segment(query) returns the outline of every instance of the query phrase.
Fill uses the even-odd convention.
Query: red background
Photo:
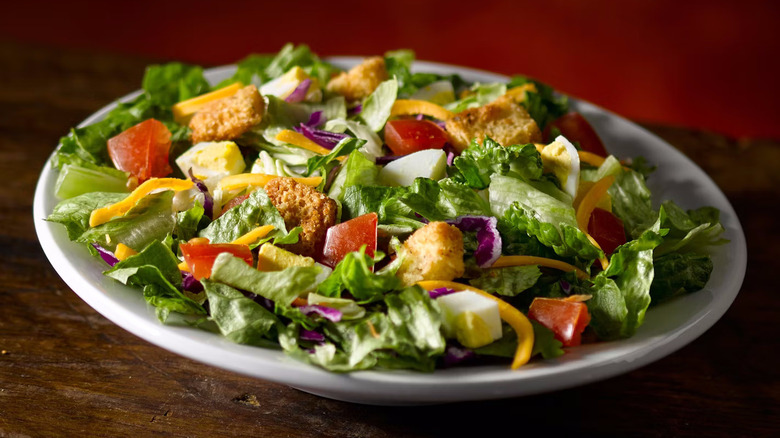
[[[252,52],[275,52],[286,42],[306,43],[320,55],[371,55],[398,48],[414,48],[419,58],[462,65],[508,74],[520,73],[536,77],[569,94],[583,98],[623,115],[641,121],[668,123],[711,130],[737,136],[780,138],[778,73],[780,69],[780,2],[718,0],[698,1],[504,1],[416,1],[400,0],[390,3],[363,1],[206,2],[193,0],[185,3],[143,0],[131,2],[87,2],[81,0],[51,3],[29,0],[4,4],[0,39],[35,44],[142,55],[161,60],[180,60],[208,65],[230,63]]]

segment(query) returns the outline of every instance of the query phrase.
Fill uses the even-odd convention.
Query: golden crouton
[[[468,147],[471,140],[476,137],[481,143],[487,135],[503,146],[540,142],[542,138],[540,129],[536,123],[530,116],[524,107],[516,103],[507,95],[483,106],[462,111],[446,121],[446,127],[453,145],[460,151]]]
[[[265,102],[255,86],[250,85],[243,88],[232,96],[216,100],[206,105],[193,116],[189,124],[191,131],[191,142],[196,143],[207,141],[218,141],[235,139],[260,122],[265,110]]]
[[[289,251],[305,256],[314,257],[321,252],[328,228],[334,225],[336,221],[337,205],[334,200],[313,188],[297,182],[293,178],[273,178],[265,187],[268,196],[283,218],[288,229],[300,226],[302,230],[297,243],[283,246]]]
[[[450,281],[463,275],[465,270],[463,259],[464,255],[463,237],[461,231],[457,228],[444,222],[431,222],[413,233],[403,244],[405,250],[403,262],[396,275],[400,278],[403,284],[408,286],[422,280],[439,280]]]
[[[333,92],[343,95],[349,101],[360,100],[370,95],[378,86],[382,82],[388,79],[384,58],[380,57],[372,57],[365,60],[360,64],[354,67],[347,72],[342,72],[330,80],[327,85],[327,90]]]

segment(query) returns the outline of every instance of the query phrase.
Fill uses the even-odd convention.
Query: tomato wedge
[[[612,254],[617,247],[626,243],[626,239],[624,227],[622,221],[610,212],[600,208],[595,208],[591,214],[588,224],[588,233],[594,238],[606,255]]]
[[[154,177],[164,177],[170,174],[172,170],[169,164],[169,152],[171,145],[171,133],[164,124],[154,119],[148,119],[136,125],[109,139],[107,145],[109,155],[116,168],[128,172],[142,182]]]
[[[328,229],[323,251],[323,255],[321,263],[333,267],[345,257],[348,253],[357,251],[364,245],[366,245],[365,253],[370,256],[373,257],[377,247],[377,231],[378,217],[376,213],[372,212],[333,226]]]
[[[426,120],[404,119],[387,121],[384,132],[385,142],[392,151],[394,155],[405,155],[422,150],[429,149],[442,149],[448,138],[445,131],[433,122]]]
[[[549,329],[552,330],[556,338],[566,347],[576,346],[581,344],[581,337],[582,333],[590,321],[590,316],[588,312],[587,307],[584,303],[569,301],[563,299],[541,298],[535,298],[531,305],[528,313],[528,317],[535,320]]]
[[[606,157],[609,155],[604,146],[599,136],[587,120],[580,114],[580,113],[572,112],[564,115],[552,122],[545,130],[545,137],[551,142],[550,131],[552,127],[557,128],[563,136],[572,142],[577,142],[583,151],[594,153],[602,157]]]
[[[189,243],[184,243],[179,246],[183,254],[185,263],[189,266],[191,272],[195,279],[199,280],[210,277],[211,271],[215,260],[219,254],[227,252],[243,259],[248,265],[252,266],[253,261],[253,257],[248,245],[224,244],[217,244],[205,243],[201,241],[197,241]]]
[[[249,198],[250,194],[246,194],[244,195],[238,196],[234,198],[229,201],[224,205],[220,214],[220,215],[225,213],[232,208],[237,206],[244,202],[245,200]]]

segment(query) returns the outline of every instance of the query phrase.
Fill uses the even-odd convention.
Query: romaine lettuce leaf
[[[481,189],[487,188],[490,184],[490,177],[495,174],[510,176],[528,181],[538,179],[542,176],[543,169],[541,157],[533,144],[502,146],[487,136],[481,146],[475,139],[465,151],[453,161],[454,170],[453,179],[464,182],[472,188]]]
[[[290,267],[280,271],[272,271],[266,272],[256,270],[241,259],[229,253],[223,253],[218,255],[213,264],[210,280],[228,285],[239,289],[248,291],[273,301],[281,305],[288,306],[297,298],[314,289],[320,268],[316,266],[308,267]]]
[[[556,96],[555,92],[553,88],[541,82],[531,79],[526,76],[513,76],[507,87],[509,89],[529,83],[533,84],[537,90],[536,92],[526,91],[525,98],[521,103],[525,106],[528,111],[530,116],[534,119],[541,130],[544,130],[547,125],[559,117],[568,112],[568,98],[565,96]]]
[[[650,291],[653,305],[676,296],[700,290],[706,285],[713,269],[713,263],[709,255],[693,253],[670,253],[654,259],[655,274]]]
[[[92,211],[120,201],[128,196],[126,193],[92,192],[61,201],[55,206],[52,212],[46,219],[47,221],[59,223],[65,226],[70,240],[75,240],[85,232],[89,227],[89,218]]]
[[[210,319],[216,323],[222,335],[236,343],[254,345],[266,347],[276,347],[275,343],[268,342],[276,339],[278,331],[283,329],[281,322],[273,313],[232,287],[209,280],[203,280],[202,283],[208,299],[210,314]]]
[[[152,104],[168,108],[178,102],[192,98],[210,91],[211,87],[203,75],[202,67],[175,62],[162,65],[152,65],[147,68],[142,83],[142,87],[146,95]]]
[[[436,221],[447,220],[466,215],[490,216],[490,205],[478,193],[466,185],[457,182],[451,179],[436,181],[426,178],[416,178],[409,190],[399,196],[400,201],[413,211],[429,220]]]
[[[672,200],[663,202],[660,212],[661,227],[668,229],[668,233],[664,238],[664,242],[655,249],[655,256],[657,257],[674,252],[687,253],[687,252],[704,253],[709,246],[722,244],[728,241],[720,237],[725,230],[719,220],[720,211],[712,207],[704,207],[694,210],[685,211],[676,205]]]
[[[98,242],[102,246],[113,251],[120,242],[132,248],[143,248],[155,241],[161,241],[174,231],[176,216],[172,209],[173,191],[166,191],[148,195],[138,201],[135,206],[122,216],[114,218],[103,224],[88,229],[75,240],[82,243]]]
[[[533,286],[541,275],[538,265],[528,265],[526,266],[517,266],[484,270],[479,277],[469,280],[470,284],[478,288],[495,294],[513,297]]]
[[[375,132],[381,131],[390,115],[392,107],[396,99],[398,90],[398,81],[394,78],[383,82],[376,88],[372,94],[367,97],[363,104],[363,108],[359,115],[359,117]]]
[[[317,288],[317,293],[327,297],[340,297],[343,290],[348,291],[357,301],[364,303],[379,300],[386,292],[401,289],[401,281],[391,272],[380,272],[374,273],[372,269],[375,263],[374,259],[365,254],[365,246],[360,251],[347,254],[335,267],[331,273]]]
[[[257,189],[243,202],[239,206],[232,208],[211,223],[199,233],[200,237],[208,238],[213,243],[228,243],[234,240],[261,225],[271,225],[275,227],[274,235],[286,235],[287,231],[284,220],[263,189]]]

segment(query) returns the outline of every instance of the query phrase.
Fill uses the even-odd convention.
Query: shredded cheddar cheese
[[[576,213],[577,222],[579,227],[584,233],[588,232],[588,226],[591,214],[601,199],[606,195],[609,188],[615,180],[614,176],[609,175],[603,178],[595,183],[584,196],[579,204]]]
[[[174,120],[178,123],[182,124],[186,124],[191,116],[200,110],[206,104],[216,100],[229,97],[234,95],[241,89],[243,85],[237,82],[228,86],[190,99],[185,100],[173,105],[172,110],[174,116]]]
[[[454,113],[434,103],[422,100],[415,100],[399,99],[394,102],[391,111],[391,116],[412,115],[423,114],[439,120],[446,120],[454,116]]]
[[[170,190],[177,191],[188,190],[193,186],[193,182],[189,180],[170,178],[152,178],[139,186],[123,200],[118,202],[92,211],[89,220],[90,227],[95,227],[104,223],[115,217],[123,215],[133,207],[141,199],[152,192],[158,190]]]
[[[244,173],[246,174],[231,175],[224,178],[219,182],[219,188],[227,191],[249,187],[263,187],[272,180],[280,177],[276,175]],[[322,181],[322,177],[317,176],[315,177],[292,178],[297,182],[313,187],[317,187]]]

